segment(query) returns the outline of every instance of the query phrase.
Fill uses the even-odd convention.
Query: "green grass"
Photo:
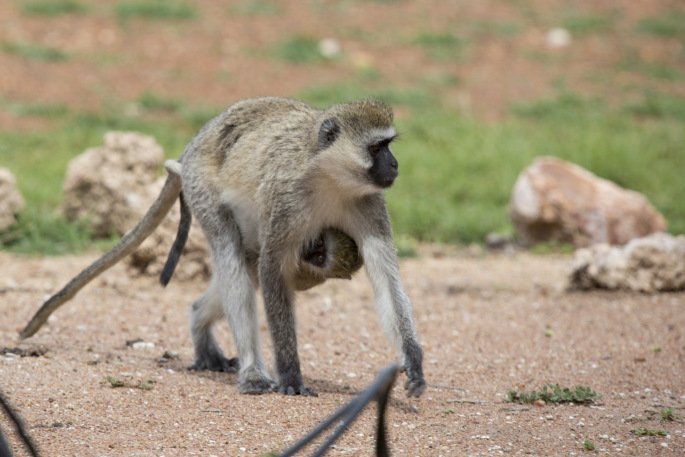
[[[562,403],[587,404],[595,403],[602,397],[589,387],[579,385],[572,389],[559,387],[559,384],[547,384],[539,391],[523,392],[512,390],[507,393],[507,401],[514,403],[534,403],[541,400],[547,403],[559,404]]]
[[[181,0],[141,0],[135,1],[120,2],[116,6],[116,14],[120,20],[125,21],[135,18],[158,20],[187,20],[196,18],[198,14],[196,7],[191,3]]]
[[[468,25],[467,29],[469,34],[499,38],[511,38],[519,34],[522,30],[522,26],[514,22],[486,21],[477,21]]]
[[[644,100],[613,108],[602,101],[563,91],[553,97],[514,106],[510,118],[497,123],[487,123],[464,117],[440,108],[440,88],[427,85],[412,88],[383,86],[382,81],[353,81],[336,85],[315,87],[298,96],[319,107],[356,98],[374,96],[385,100],[395,106],[400,137],[392,148],[400,163],[400,178],[386,194],[395,232],[404,255],[414,255],[414,240],[467,243],[482,242],[488,232],[513,233],[507,214],[507,207],[511,190],[520,171],[540,155],[553,155],[578,164],[621,185],[644,193],[667,218],[671,233],[685,233],[685,203],[679,196],[684,195],[685,143],[685,100],[661,94],[645,94]],[[19,233],[32,233],[21,251],[44,252],[52,241],[40,244],[41,232],[49,240],[54,240],[56,235],[48,233],[49,223],[62,199],[61,187],[68,160],[88,148],[102,144],[102,136],[108,130],[134,130],[155,136],[170,157],[177,157],[202,124],[221,111],[222,107],[197,107],[153,92],[140,97],[136,103],[145,106],[137,117],[129,117],[114,108],[104,113],[78,113],[66,108],[58,108],[50,129],[20,132],[0,130],[0,162],[14,173],[27,203]],[[37,105],[36,110],[26,109],[22,115],[42,116],[44,109]],[[12,104],[0,101],[0,107],[7,110]]]
[[[145,380],[131,381],[126,379],[122,379],[117,377],[107,375],[100,383],[100,384],[114,388],[119,388],[123,387],[132,388],[148,391],[153,389],[157,381],[151,380]]]
[[[31,208],[22,213],[17,224],[5,230],[0,232],[0,247],[13,252],[30,254],[37,253],[48,255],[60,255],[68,253],[81,251],[92,245],[91,236],[92,232],[87,221],[82,221],[75,223],[69,223],[49,210],[39,210]]]
[[[562,21],[562,26],[575,36],[583,36],[595,33],[599,33],[611,31],[614,27],[614,17],[605,15],[583,15],[576,14],[565,17]]]
[[[279,2],[264,0],[244,0],[231,7],[231,12],[239,14],[252,15],[274,15],[278,14],[282,11],[282,7],[277,3]]]
[[[619,69],[638,73],[647,76],[656,80],[667,81],[680,81],[685,80],[685,74],[677,67],[660,62],[649,62],[641,60],[634,56],[633,58],[625,60],[618,65]]]
[[[511,112],[517,116],[542,121],[546,121],[553,120],[557,121],[574,119],[577,115],[593,111],[598,113],[607,111],[601,101],[580,96],[574,93],[562,90],[552,97],[526,102],[516,103],[511,106]]]
[[[68,60],[68,55],[63,51],[56,48],[48,47],[27,42],[6,42],[2,44],[3,50],[7,53],[21,57],[28,60],[55,62],[65,61]]]
[[[593,451],[596,449],[595,445],[592,441],[588,439],[584,439],[582,443],[583,449],[587,451]]]
[[[668,407],[661,409],[660,414],[662,422],[663,421],[672,422],[676,421],[678,422],[682,421],[682,418],[674,413],[673,409],[669,407]]]
[[[640,437],[645,436],[665,436],[669,435],[669,431],[658,429],[650,429],[642,427],[630,430],[633,434]]]
[[[446,32],[440,33],[424,32],[419,34],[414,38],[413,43],[420,46],[426,50],[429,56],[437,60],[444,61],[449,60],[456,61],[461,60],[464,56],[467,45],[467,41],[463,38],[452,33]]]
[[[80,2],[72,0],[39,0],[35,1],[22,2],[21,10],[24,14],[36,16],[45,16],[50,17],[68,14],[81,14],[87,11],[86,6]]]
[[[571,244],[552,242],[545,242],[534,245],[530,249],[531,252],[537,255],[562,254],[571,254],[575,251],[575,247]]]
[[[685,80],[685,74],[675,63],[675,61],[667,61],[651,59],[647,59],[639,54],[635,49],[624,50],[624,56],[618,63],[615,68],[619,71],[633,72],[651,78],[654,85],[665,81],[680,81]]]
[[[303,64],[321,62],[326,60],[319,50],[319,40],[312,37],[298,35],[290,38],[276,45],[271,51],[271,55],[276,58],[294,64]]]
[[[17,116],[24,117],[51,118],[59,118],[65,116],[68,111],[68,106],[61,104],[39,103],[6,103],[5,107],[8,111]],[[0,103],[0,107],[4,104]]]
[[[685,121],[685,98],[656,92],[646,92],[640,101],[632,103],[628,103],[625,107],[626,111],[640,118],[656,120],[664,120]]]
[[[161,96],[152,92],[146,91],[138,98],[138,103],[144,110],[169,113],[177,112],[182,106],[180,101],[172,98]]]
[[[661,38],[673,38],[685,40],[685,11],[681,10],[676,10],[657,16],[645,18],[638,22],[635,29],[639,32]]]

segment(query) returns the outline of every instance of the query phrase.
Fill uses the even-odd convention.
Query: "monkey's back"
[[[285,98],[265,97],[237,102],[208,123],[198,136],[200,141],[191,153],[208,174],[221,181],[221,187],[227,186],[254,193],[259,184],[291,174],[305,165],[306,154],[302,154],[302,148],[307,142],[313,122],[319,112],[302,102]]]
[[[207,123],[187,147],[181,159],[182,165],[183,190],[199,220],[216,217],[211,213],[203,214],[202,208],[225,204],[229,205],[245,237],[246,244],[256,248],[259,219],[269,212],[271,204],[286,186],[292,188],[292,182],[302,179],[307,173],[309,152],[303,150],[312,140],[315,121],[321,112],[300,101],[282,98],[268,97],[239,101]]]

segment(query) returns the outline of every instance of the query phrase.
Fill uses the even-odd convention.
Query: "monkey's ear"
[[[321,150],[326,148],[333,144],[339,135],[341,129],[338,120],[335,118],[326,118],[322,123],[319,132],[318,137],[318,141],[319,149]]]

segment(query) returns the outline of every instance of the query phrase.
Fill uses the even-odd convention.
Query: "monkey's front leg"
[[[412,315],[412,308],[411,303],[402,286],[396,252],[392,238],[388,229],[386,234],[371,234],[362,241],[362,252],[367,274],[373,287],[376,305],[382,324],[387,335],[402,352],[402,360],[408,379],[405,385],[408,396],[420,396],[426,388],[422,367],[422,350],[418,341]]]
[[[317,395],[303,384],[297,348],[296,326],[293,305],[293,293],[282,274],[282,256],[274,255],[267,246],[261,253],[259,261],[259,273],[263,294],[267,318],[274,348],[279,384],[278,390],[282,393],[288,395]]]

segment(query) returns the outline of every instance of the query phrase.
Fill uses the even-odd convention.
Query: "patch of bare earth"
[[[554,256],[472,256],[462,252],[446,254],[427,250],[420,258],[403,261],[401,267],[423,344],[428,389],[420,399],[405,399],[400,375],[389,409],[389,433],[393,455],[441,456],[466,455],[575,455],[583,453],[582,441],[589,438],[600,452],[616,455],[682,455],[685,450],[685,423],[660,421],[660,410],[671,406],[676,415],[685,416],[685,293],[645,295],[616,292],[567,293],[560,290],[570,258]],[[203,291],[204,283],[172,283],[164,290],[151,278],[129,278],[121,265],[102,276],[56,313],[47,326],[30,339],[20,343],[16,334],[46,297],[89,262],[95,255],[40,259],[0,254],[0,346],[26,348],[29,353],[0,355],[0,386],[22,415],[45,456],[135,455],[260,455],[285,448],[369,384],[379,370],[395,360],[378,324],[368,283],[362,274],[350,281],[333,281],[299,296],[297,307],[300,357],[306,382],[320,393],[316,398],[287,397],[279,395],[247,396],[238,394],[235,375],[187,371],[193,356],[186,318],[189,305]],[[601,404],[592,406],[518,405],[505,402],[508,389],[537,389],[549,382],[566,386],[587,385],[602,395]],[[369,455],[373,454],[375,408],[371,408],[331,451],[331,455]],[[668,437],[637,437],[630,431],[639,427],[669,431]],[[227,325],[220,326],[219,337],[228,354],[234,353]],[[262,318],[262,340],[268,360],[272,360],[268,332]],[[112,388],[107,376],[123,381],[126,387]],[[4,417],[1,424],[6,433],[10,427]],[[148,344],[130,345],[137,338]]]
[[[570,3],[564,0],[449,2],[430,0],[379,2],[278,2],[278,14],[244,14],[235,5],[251,2],[196,1],[198,18],[176,21],[133,19],[125,23],[117,19],[114,4],[89,1],[87,13],[46,18],[23,15],[16,2],[0,3],[0,44],[24,43],[59,49],[67,54],[67,60],[54,62],[37,61],[0,51],[0,96],[7,102],[64,104],[76,110],[96,110],[121,101],[134,102],[142,93],[149,92],[219,109],[241,98],[263,95],[291,96],[310,87],[344,83],[351,80],[366,84],[359,76],[369,69],[377,73],[376,86],[403,88],[429,87],[448,109],[493,121],[507,115],[510,104],[553,95],[559,85],[586,95],[600,96],[618,104],[641,97],[645,89],[685,95],[681,80],[653,80],[626,67],[626,62],[636,61],[667,65],[684,72],[683,43],[675,38],[656,38],[634,32],[643,17],[667,14],[682,7],[680,0],[643,0],[631,2],[598,2],[587,0]],[[336,38],[342,46],[343,58],[329,62],[298,65],[279,60],[272,51],[282,42],[295,37]],[[574,34],[571,46],[552,50],[546,43],[545,34],[569,17],[607,18],[611,30]],[[438,58],[415,41],[422,35],[457,35],[463,45]],[[0,111],[0,119],[6,127],[27,128],[45,121],[13,116]],[[455,83],[440,85],[439,80],[450,80]]]
[[[378,81],[390,87],[431,88],[449,109],[487,119],[505,118],[510,104],[552,94],[558,85],[620,103],[652,89],[684,95],[682,81],[657,81],[621,67],[624,60],[636,58],[684,70],[682,41],[635,35],[635,26],[642,18],[682,8],[682,0],[608,2],[555,0],[452,2],[429,0],[389,2],[284,2],[278,15],[233,14],[227,2],[197,1],[200,18],[188,21],[116,21],[113,3],[88,1],[88,13],[46,19],[22,15],[19,2],[0,2],[0,43],[27,43],[60,49],[70,56],[63,63],[31,60],[0,51],[0,102],[24,104],[63,104],[73,110],[97,110],[108,104],[134,101],[146,91],[201,106],[221,107],[241,98],[259,95],[292,95],[310,87],[360,79],[360,63],[378,71]],[[393,455],[426,456],[483,455],[580,455],[584,438],[592,441],[601,454],[679,456],[685,454],[685,423],[660,421],[660,409],[670,406],[678,416],[685,416],[685,293],[645,295],[616,292],[566,293],[560,290],[568,257],[435,255],[430,252],[401,264],[425,352],[425,373],[430,387],[420,399],[405,399],[400,377],[389,408],[389,433]],[[258,455],[283,449],[364,388],[395,356],[382,334],[374,309],[371,290],[362,274],[351,282],[332,282],[300,296],[297,304],[300,357],[304,376],[320,397],[244,396],[237,392],[235,375],[187,371],[193,356],[187,325],[187,310],[205,284],[173,282],[164,290],[151,278],[129,278],[121,265],[102,276],[61,309],[39,334],[20,344],[16,334],[45,299],[95,257],[31,258],[0,253],[0,348],[24,349],[0,354],[0,387],[18,410],[45,456]],[[549,382],[587,385],[603,395],[602,404],[593,406],[522,406],[504,402],[508,389],[536,389]],[[279,43],[298,35],[339,39],[344,58],[331,62],[297,65],[275,59],[270,52]],[[611,32],[574,36],[571,47],[553,51],[545,45],[545,31],[560,24],[565,14],[610,15],[615,25]],[[375,413],[372,407],[332,450],[331,455],[372,455]],[[453,33],[466,39],[463,55],[438,60],[414,41],[420,33]],[[19,116],[0,110],[1,128],[34,129],[51,125],[49,120]],[[669,431],[668,437],[637,437],[629,431],[639,427]],[[233,354],[230,334],[223,324],[218,335],[227,352]],[[270,355],[268,332],[262,323],[264,353]],[[452,85],[432,86],[429,81],[454,80]],[[113,388],[106,377],[124,382],[125,387]],[[6,434],[11,428],[3,415],[0,425]],[[19,450],[16,437],[10,433],[11,445]]]

